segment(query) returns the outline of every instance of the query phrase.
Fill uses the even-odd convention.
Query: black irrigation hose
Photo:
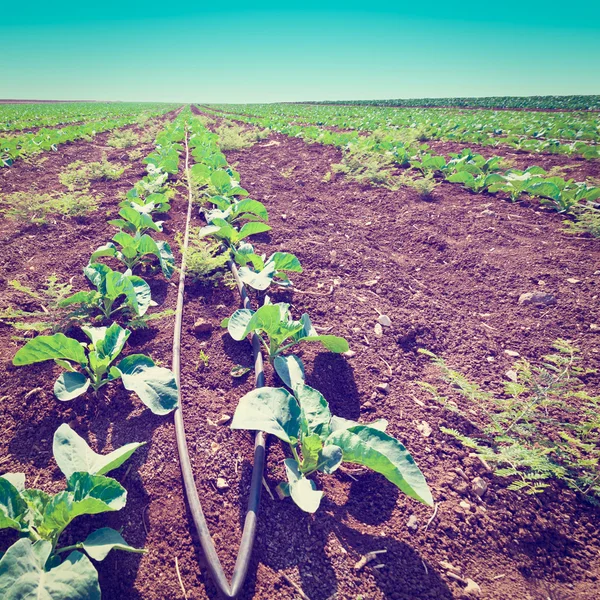
[[[182,259],[178,291],[173,346],[173,357],[172,368],[176,378],[179,392],[179,404],[174,414],[177,445],[187,499],[194,523],[210,573],[221,595],[226,598],[236,598],[241,591],[248,569],[256,531],[257,514],[260,501],[265,455],[265,434],[258,431],[255,436],[254,461],[247,509],[242,536],[231,583],[229,583],[217,554],[202,508],[194,477],[187,444],[182,409],[180,379],[180,363],[181,337],[185,283],[186,253],[188,247],[190,223],[193,199],[189,176],[189,152],[187,132],[185,142],[185,169],[188,186],[188,205],[182,253]],[[254,358],[255,386],[260,387],[264,386],[263,360],[258,335],[252,334],[252,346]],[[244,308],[251,308],[250,299],[243,284],[239,278],[235,264],[230,260],[229,266],[237,285]]]

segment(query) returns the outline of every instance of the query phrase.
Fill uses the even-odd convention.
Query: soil
[[[432,202],[423,202],[411,188],[392,191],[344,181],[340,175],[325,183],[323,177],[342,157],[337,149],[274,135],[246,150],[226,153],[252,197],[266,204],[273,230],[252,239],[260,252],[289,251],[299,256],[305,271],[293,277],[296,291],[273,293],[274,300],[290,301],[295,315],[308,312],[317,328],[347,337],[356,355],[348,359],[309,345],[300,348],[309,384],[321,390],[336,415],[364,421],[387,418],[390,432],[405,442],[429,481],[438,507],[437,514],[407,498],[382,477],[361,469],[346,469],[318,482],[326,495],[316,516],[305,515],[290,502],[263,496],[252,563],[242,599],[294,599],[299,596],[283,575],[295,581],[311,600],[352,599],[437,600],[463,598],[464,588],[439,562],[446,560],[481,587],[481,597],[493,600],[558,598],[596,600],[600,567],[600,514],[558,484],[537,500],[505,490],[507,482],[490,474],[470,453],[439,431],[439,425],[452,427],[455,421],[416,384],[437,379],[428,359],[416,352],[420,346],[442,355],[449,365],[493,390],[513,362],[506,349],[535,361],[547,354],[555,338],[570,338],[581,350],[587,367],[600,368],[600,338],[589,326],[600,323],[597,295],[600,241],[564,234],[560,216],[526,203],[511,204],[491,195],[473,195],[454,184],[441,183]],[[52,434],[61,423],[68,422],[98,451],[105,452],[130,441],[148,441],[115,475],[128,490],[128,504],[121,512],[80,520],[66,530],[62,544],[81,540],[92,528],[107,525],[120,529],[130,544],[149,549],[145,556],[113,553],[98,566],[105,600],[183,598],[178,569],[189,600],[218,598],[206,573],[183,494],[172,419],[153,416],[138,400],[115,385],[107,388],[105,399],[59,403],[50,388],[60,369],[44,363],[35,368],[11,366],[12,356],[21,343],[10,340],[16,331],[0,324],[1,470],[27,472],[28,482],[51,492],[63,489],[64,481],[51,456]],[[209,424],[224,414],[232,415],[239,398],[253,387],[250,376],[234,380],[229,374],[233,365],[251,365],[251,350],[247,342],[234,342],[218,325],[240,305],[236,291],[221,285],[186,284],[182,354],[182,401],[190,452],[203,506],[224,570],[231,576],[240,539],[251,469],[252,435]],[[92,249],[108,240],[107,215],[115,216],[119,195],[144,174],[138,161],[117,181],[98,184],[93,188],[104,195],[101,210],[85,218],[39,227],[0,221],[0,240],[10,250],[0,264],[0,304],[32,309],[30,301],[7,286],[12,278],[38,289],[49,272],[85,290],[82,269]],[[21,162],[0,175],[0,192],[59,189],[58,171],[73,160],[96,161],[106,149],[109,160],[123,160],[114,149],[105,148],[103,134],[92,141],[63,145],[39,167]],[[132,333],[127,351],[147,353],[168,367],[171,360],[172,320]],[[144,273],[161,310],[175,306],[177,273],[169,283],[150,271]],[[162,237],[173,243],[175,233],[183,229],[187,198],[179,186]],[[269,438],[265,480],[271,491],[283,477],[281,444]],[[518,304],[519,294],[537,290],[553,293],[558,304],[544,309]],[[475,475],[487,481],[488,490],[481,500],[469,488]],[[387,550],[359,571],[353,565],[372,550]],[[209,334],[195,335],[192,325],[200,317],[214,326]],[[393,322],[379,337],[373,330],[380,312]],[[428,421],[433,433],[425,438],[416,425]],[[10,534],[0,533],[0,548],[15,540]],[[217,477],[225,478],[230,488],[217,492]],[[599,377],[591,374],[585,383],[598,390]],[[379,382],[391,385],[388,395],[375,391]],[[413,514],[419,521],[414,533],[406,524]],[[267,384],[279,385],[268,366]],[[208,366],[199,358],[200,350],[208,356]],[[202,224],[196,209],[192,224]]]

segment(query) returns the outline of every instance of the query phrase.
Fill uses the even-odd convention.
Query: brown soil
[[[599,514],[557,485],[536,501],[505,490],[506,482],[487,473],[468,453],[437,430],[455,422],[415,384],[434,377],[428,360],[415,352],[421,346],[443,355],[449,364],[484,384],[500,381],[511,363],[505,348],[535,361],[548,352],[552,340],[564,336],[580,347],[589,367],[600,367],[600,342],[588,325],[600,322],[596,293],[600,242],[563,235],[559,216],[522,204],[511,204],[487,195],[474,195],[445,182],[435,191],[436,202],[422,202],[410,188],[396,192],[345,182],[339,176],[326,184],[321,179],[341,157],[336,149],[275,135],[245,151],[227,153],[252,196],[267,205],[273,230],[256,238],[259,251],[287,250],[298,254],[306,272],[293,278],[298,292],[274,294],[276,300],[290,299],[295,313],[308,312],[316,326],[348,338],[356,356],[349,360],[306,345],[299,351],[307,367],[308,383],[323,392],[336,415],[368,421],[382,416],[390,421],[390,431],[405,442],[430,482],[439,510],[427,529],[432,511],[405,498],[381,476],[360,470],[349,470],[318,482],[326,495],[318,514],[309,517],[289,502],[263,497],[252,564],[242,598],[298,598],[282,574],[296,581],[311,599],[449,599],[462,597],[462,586],[447,576],[439,561],[447,560],[480,585],[485,599],[564,597],[575,600],[595,600],[600,572]],[[107,401],[57,403],[50,390],[58,369],[48,366],[13,368],[9,362],[19,344],[9,340],[14,331],[2,325],[0,351],[2,436],[0,440],[2,471],[26,471],[29,482],[54,492],[64,485],[50,453],[53,431],[67,420],[101,452],[131,441],[149,441],[116,475],[128,490],[128,505],[121,512],[82,521],[66,531],[64,544],[80,539],[94,526],[121,527],[128,542],[149,549],[145,556],[112,553],[99,567],[105,600],[183,598],[175,566],[176,557],[189,600],[218,597],[205,571],[184,499],[171,417],[156,418],[116,386],[107,388]],[[190,451],[205,512],[226,573],[231,574],[239,542],[251,469],[252,435],[207,423],[233,411],[240,397],[252,388],[251,378],[232,379],[228,373],[235,364],[251,365],[250,345],[233,341],[217,324],[240,304],[237,295],[227,286],[187,285],[182,354],[182,398]],[[1,222],[0,237],[12,249],[1,265],[0,298],[24,308],[28,303],[7,290],[7,281],[18,276],[26,285],[40,286],[46,274],[54,271],[80,289],[85,285],[81,271],[91,250],[109,238],[105,212],[116,213],[117,195],[143,174],[141,163],[120,179],[97,187],[106,196],[101,211],[77,222],[67,221],[40,228]],[[92,142],[64,145],[42,165],[52,176],[22,162],[0,179],[0,191],[25,190],[35,182],[42,192],[57,188],[57,171],[73,159],[96,160],[104,150],[101,135]],[[166,321],[131,336],[128,351],[148,353],[168,367],[171,357],[172,323]],[[283,478],[281,444],[269,439],[266,480],[271,490]],[[146,274],[160,309],[174,306],[176,278],[169,285],[158,275]],[[519,294],[537,289],[556,294],[558,305],[542,310],[518,305]],[[178,192],[165,225],[165,240],[183,227],[186,195]],[[473,495],[457,469],[470,478],[480,474],[490,486],[482,501]],[[364,553],[385,548],[388,552],[358,572],[353,566]],[[379,310],[391,318],[393,326],[380,337],[373,333]],[[215,326],[205,337],[192,334],[193,323],[199,316]],[[425,419],[434,433],[425,439],[415,426]],[[419,530],[412,534],[405,524],[413,513],[419,520]],[[217,493],[216,477],[226,478],[230,489]],[[376,384],[389,382],[389,395],[376,395]],[[210,358],[206,368],[198,357],[200,349]],[[0,548],[14,538],[0,534]],[[278,385],[269,367],[266,382]],[[458,505],[463,499],[472,506],[467,511]]]

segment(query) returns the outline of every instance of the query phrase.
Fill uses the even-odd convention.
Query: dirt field
[[[323,177],[342,156],[336,149],[275,134],[246,150],[226,154],[252,197],[266,204],[273,231],[255,237],[259,252],[292,251],[306,270],[292,279],[298,292],[278,292],[273,299],[291,301],[295,315],[307,311],[317,327],[347,338],[355,355],[350,359],[306,346],[299,351],[307,367],[307,383],[319,389],[339,416],[360,420],[388,419],[390,432],[406,444],[430,483],[439,510],[427,527],[433,511],[406,498],[382,476],[350,468],[319,483],[326,493],[319,513],[308,516],[290,502],[263,497],[252,564],[242,599],[296,599],[298,594],[281,575],[286,572],[312,600],[439,600],[462,598],[464,587],[439,563],[446,560],[481,587],[481,597],[492,600],[597,599],[600,573],[600,513],[557,484],[537,500],[505,490],[506,481],[490,474],[469,452],[438,430],[440,425],[453,427],[453,419],[415,383],[437,379],[429,360],[416,352],[420,346],[444,356],[448,364],[493,390],[513,362],[505,349],[535,361],[548,353],[555,338],[569,338],[581,349],[587,366],[600,368],[600,335],[589,328],[599,322],[600,241],[564,234],[561,216],[526,204],[512,204],[485,194],[475,195],[446,182],[436,189],[433,202],[423,202],[411,188],[395,192]],[[51,383],[60,370],[45,363],[35,368],[14,368],[10,360],[19,346],[10,327],[0,324],[0,464],[3,471],[20,471],[48,491],[59,491],[64,481],[51,456],[52,434],[65,421],[104,451],[131,441],[149,441],[116,476],[129,491],[124,511],[85,520],[67,529],[65,544],[101,524],[120,529],[130,544],[149,549],[145,556],[114,553],[98,566],[105,600],[156,600],[183,598],[175,566],[176,558],[188,600],[218,597],[204,568],[184,499],[172,419],[154,416],[134,397],[110,387],[106,402],[81,401],[63,405],[53,397]],[[231,574],[239,543],[251,468],[252,436],[208,423],[233,412],[240,397],[252,388],[251,377],[232,379],[229,372],[235,364],[250,366],[251,352],[247,342],[234,342],[218,323],[239,307],[238,293],[225,286],[214,287],[187,285],[182,354],[182,396],[188,441],[203,505],[224,568]],[[12,278],[38,289],[50,272],[84,290],[83,268],[91,251],[111,237],[105,218],[117,214],[118,195],[144,174],[139,160],[118,181],[94,184],[93,191],[104,194],[100,211],[88,217],[39,227],[0,220],[0,244],[9,249],[0,262],[0,307],[36,308],[7,285]],[[0,172],[0,192],[59,189],[58,172],[73,160],[94,161],[106,152],[110,161],[123,161],[123,151],[105,147],[107,133],[92,141],[66,144],[39,166],[22,162]],[[172,321],[132,334],[130,346],[171,365]],[[161,239],[168,239],[179,262],[174,236],[184,226],[186,199],[182,190],[173,201]],[[177,273],[170,282],[145,272],[160,309],[175,307]],[[271,491],[283,477],[281,446],[270,438],[265,479]],[[554,294],[557,304],[543,309],[518,304],[521,293],[540,290]],[[578,161],[572,168],[579,176],[599,177],[598,161]],[[482,500],[472,493],[469,482],[478,475],[490,486]],[[388,551],[359,571],[353,566],[367,551]],[[373,331],[379,312],[389,316],[393,325],[380,336]],[[201,317],[213,325],[212,333],[195,335],[192,324]],[[518,155],[515,159],[545,166],[538,155]],[[416,426],[426,420],[433,432],[425,438]],[[216,490],[217,476],[230,484],[224,493]],[[585,383],[598,390],[599,377],[591,374]],[[3,531],[0,542],[2,548],[15,539]],[[376,392],[379,383],[390,383],[388,395]],[[406,525],[413,514],[419,520],[416,532]],[[453,151],[449,145],[431,144],[437,152]],[[269,368],[266,384],[278,385]],[[209,357],[206,367],[198,356],[201,350]],[[568,158],[555,157],[559,164],[571,164]],[[193,225],[203,224],[196,210]]]

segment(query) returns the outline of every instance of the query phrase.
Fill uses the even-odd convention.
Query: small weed
[[[323,176],[321,180],[323,183],[327,183],[331,181],[332,177],[332,173],[331,171],[327,171],[327,173]]]
[[[433,200],[433,191],[441,184],[435,181],[432,175],[429,175],[424,177],[404,182],[414,189],[422,200],[427,201]]]
[[[134,132],[129,129],[127,130],[117,130],[109,137],[107,141],[107,145],[113,147],[121,149],[132,147],[137,145],[140,143],[140,139],[138,135]]]
[[[2,201],[10,206],[1,212],[8,218],[25,223],[31,223],[39,225],[46,225],[52,217],[57,218],[62,217],[67,218],[84,216],[99,209],[99,197],[90,195],[84,191],[75,191],[64,194],[45,194],[22,192],[17,192],[3,196]]]
[[[286,179],[291,177],[294,171],[297,167],[296,165],[292,165],[291,167],[284,169],[281,170],[280,173],[282,177],[286,178]]]
[[[589,206],[582,205],[573,211],[575,216],[575,221],[564,220],[566,227],[566,232],[574,234],[589,233],[592,237],[600,238],[600,209]]]
[[[199,370],[200,364],[203,364],[204,367],[207,368],[209,364],[209,356],[202,350],[200,350],[196,364],[196,371]]]
[[[473,449],[485,460],[496,467],[495,475],[512,479],[507,489],[532,495],[542,493],[552,479],[560,480],[593,504],[600,505],[600,419],[599,415],[600,397],[590,396],[584,389],[581,377],[592,372],[579,366],[579,350],[565,340],[556,340],[553,345],[554,353],[543,357],[541,365],[537,366],[523,359],[513,366],[511,380],[504,382],[504,393],[500,396],[486,392],[461,374],[447,367],[443,359],[427,351],[419,350],[429,356],[440,370],[441,376],[452,392],[457,392],[468,401],[464,411],[460,406],[465,403],[450,402],[430,384],[420,384],[424,389],[432,391],[436,401],[466,419],[479,433],[468,435],[451,428],[441,427],[441,431],[457,439],[466,447]],[[475,414],[486,424],[480,428],[471,420]]]
[[[92,181],[109,180],[116,180],[120,178],[127,167],[122,167],[116,166],[109,162],[105,155],[100,162],[85,163],[82,161],[76,161],[68,165],[59,175],[60,182],[71,191],[77,190],[86,189]]]
[[[144,152],[140,149],[136,148],[128,152],[127,154],[129,161],[134,162],[141,160],[144,156]]]
[[[250,131],[245,130],[245,128],[239,125],[232,123],[225,123],[216,129],[216,132],[219,136],[219,145],[222,151],[239,150],[252,146],[257,140],[256,136]]]
[[[187,250],[186,257],[186,272],[193,282],[206,284],[213,283],[217,285],[219,280],[224,278],[224,270],[229,258],[229,253],[223,250],[219,242],[212,242],[205,240],[197,239],[198,228],[190,231],[190,243]],[[176,236],[176,242],[182,250],[182,236],[179,232]]]

